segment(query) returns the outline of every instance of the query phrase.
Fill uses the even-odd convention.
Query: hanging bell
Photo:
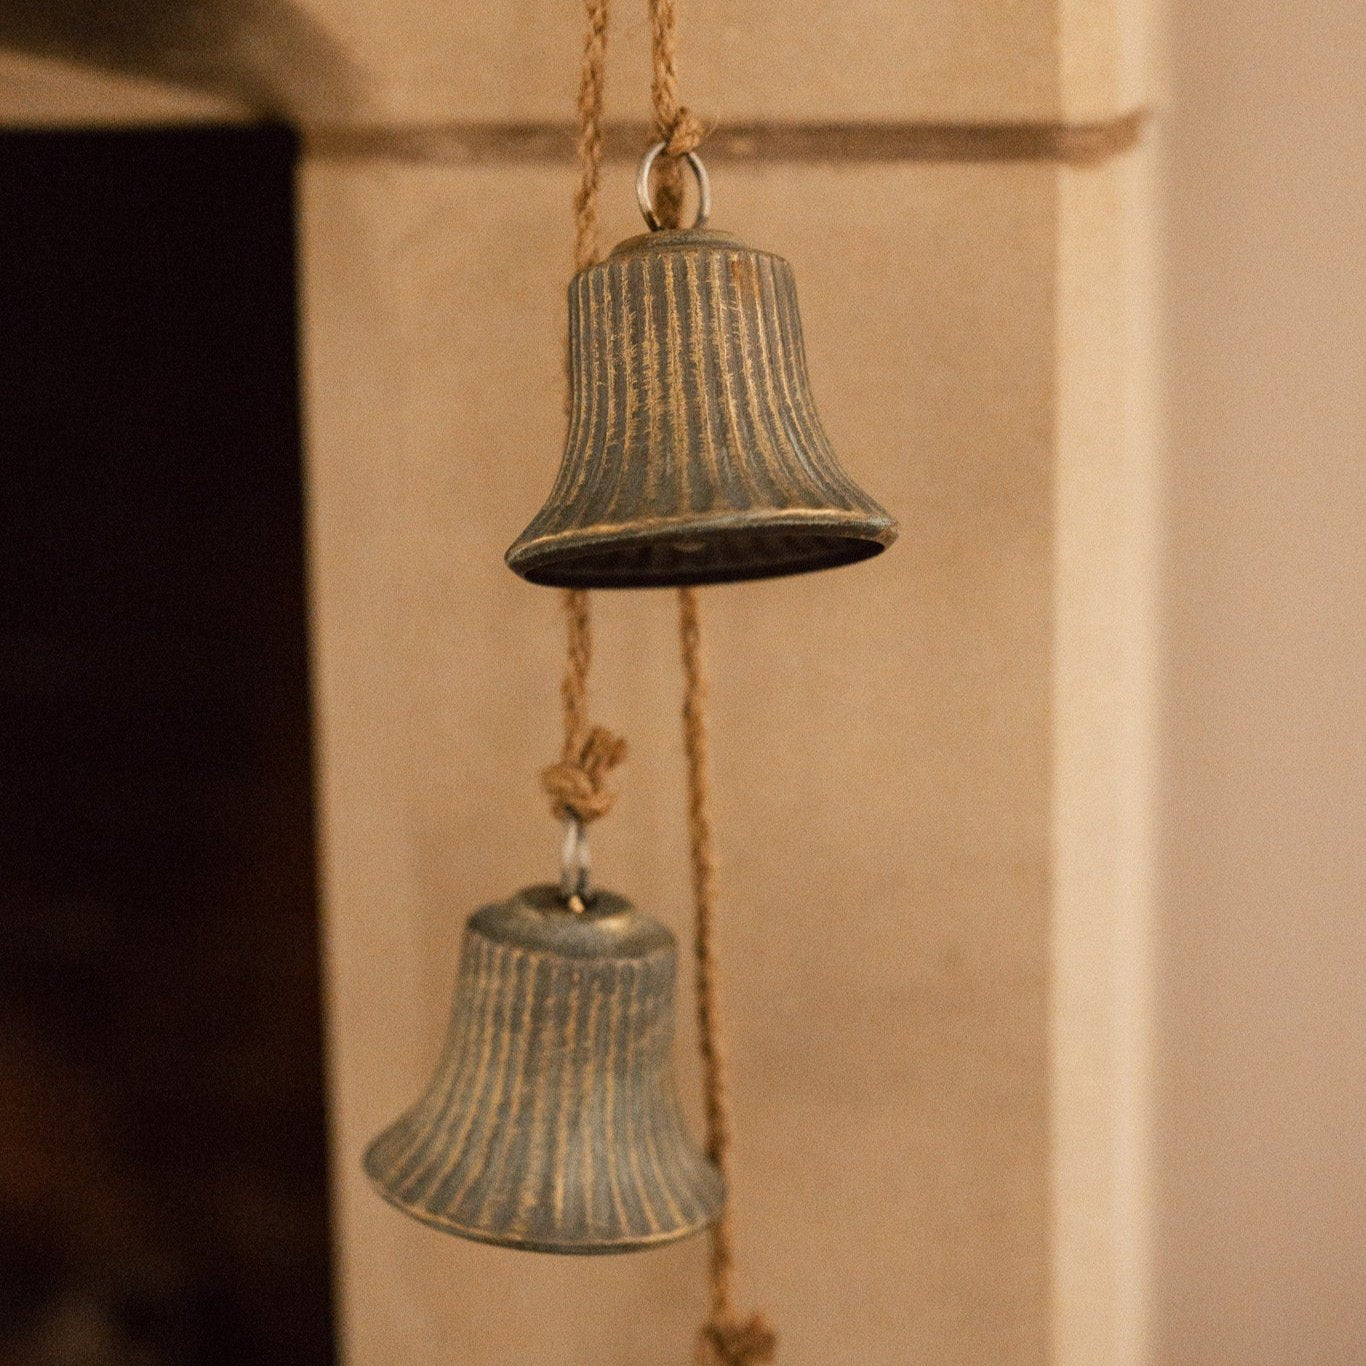
[[[785,575],[853,563],[881,552],[897,535],[894,520],[844,473],[821,426],[809,388],[792,270],[786,261],[705,226],[710,203],[705,172],[695,153],[687,154],[699,188],[699,213],[692,229],[654,231],[621,243],[606,260],[577,273],[568,289],[571,408],[566,450],[557,481],[545,505],[506,554],[508,566],[532,583],[573,588],[677,586]],[[636,187],[648,224],[658,229],[649,194],[649,172],[661,142],[643,160]]]
[[[701,1229],[716,1219],[724,1199],[720,1174],[686,1135],[672,1083],[670,1059],[676,953],[671,931],[618,896],[599,891],[580,914],[567,909],[559,889],[541,885],[477,912],[468,922],[446,1046],[426,1093],[368,1148],[364,1168],[386,1201],[430,1226],[479,1241],[553,1253],[607,1253],[660,1245]]]

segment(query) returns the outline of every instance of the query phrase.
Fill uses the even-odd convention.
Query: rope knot
[[[593,726],[580,743],[563,758],[543,771],[542,784],[551,801],[551,810],[558,820],[573,818],[586,825],[606,815],[615,803],[617,793],[605,782],[611,771],[626,758],[628,748],[626,740],[601,726]]]
[[[673,158],[682,157],[698,148],[706,135],[706,129],[698,118],[686,107],[680,107],[670,126],[663,131],[666,155]]]
[[[743,1321],[733,1317],[714,1318],[703,1327],[698,1343],[697,1366],[754,1366],[775,1361],[777,1348],[777,1332],[762,1314],[757,1313]]]

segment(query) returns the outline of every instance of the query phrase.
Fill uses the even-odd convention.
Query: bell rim
[[[682,513],[641,522],[599,524],[531,535],[526,530],[505,553],[505,562],[514,573],[538,586],[610,588],[674,587],[695,584],[738,582],[756,578],[782,577],[850,565],[876,556],[896,541],[900,529],[889,513],[823,508],[784,508],[757,514],[752,510],[705,514]],[[859,546],[857,554],[818,559],[778,570],[758,563],[753,574],[724,569],[710,573],[704,561],[699,561],[696,574],[672,574],[653,580],[624,579],[619,583],[572,571],[551,577],[543,575],[544,562],[581,548],[624,549],[665,539],[671,531],[686,531],[700,537],[732,533],[801,532]]]
[[[721,1194],[716,1204],[697,1220],[653,1234],[633,1235],[627,1238],[586,1242],[559,1242],[550,1240],[497,1235],[485,1229],[468,1227],[451,1218],[401,1200],[374,1175],[369,1166],[368,1149],[363,1167],[372,1187],[390,1207],[435,1230],[489,1246],[554,1255],[612,1255],[646,1250],[669,1245],[706,1230],[720,1218],[727,1202],[723,1179],[713,1163],[706,1163],[716,1179]]]

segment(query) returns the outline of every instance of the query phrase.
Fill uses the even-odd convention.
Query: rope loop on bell
[[[662,107],[657,107],[655,124],[658,141],[644,154],[637,180],[637,198],[646,221],[652,231],[678,226],[682,207],[681,164],[685,162],[693,172],[698,187],[698,208],[692,228],[705,228],[710,215],[711,203],[709,180],[697,150],[709,131],[686,106],[675,105],[676,96],[667,96]],[[650,175],[656,159],[662,156],[655,193],[651,193]]]

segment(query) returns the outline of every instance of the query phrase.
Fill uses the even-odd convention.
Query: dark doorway
[[[324,1129],[311,802],[293,250],[293,137],[279,129],[0,134],[0,1001],[0,1366],[167,1366],[172,1363],[303,1366],[331,1361]]]

